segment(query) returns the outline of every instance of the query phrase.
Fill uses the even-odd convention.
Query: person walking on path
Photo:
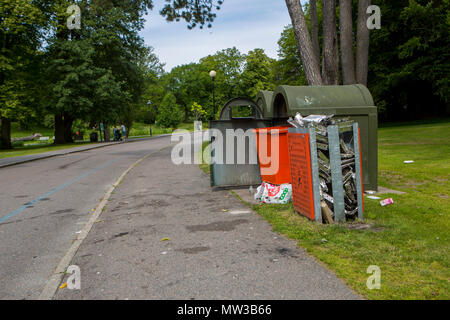
[[[123,137],[124,142],[126,142],[126,137],[127,139],[126,133],[126,129],[123,123],[121,126]]]
[[[116,126],[114,126],[113,129],[113,141],[118,141],[118,130]]]

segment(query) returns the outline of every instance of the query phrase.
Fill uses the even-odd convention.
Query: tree
[[[220,5],[223,5],[224,0],[214,1],[216,0],[174,0],[173,2],[169,0],[165,7],[159,12],[166,17],[167,21],[180,21],[181,18],[188,23],[188,28],[191,29],[199,25],[201,29],[206,24],[210,29],[216,16],[213,12],[214,9],[220,10]]]
[[[142,94],[142,102],[137,106],[136,115],[136,120],[144,123],[151,124],[155,122],[159,105],[164,97],[165,93],[166,82],[164,77],[165,73],[163,68],[164,66],[154,52],[152,47],[147,47],[147,53],[140,58],[139,66],[144,76],[144,90]]]
[[[274,61],[265,54],[263,49],[255,49],[247,54],[245,58],[246,60],[244,70],[241,76],[241,82],[242,94],[246,96],[251,98],[255,98],[258,92],[262,90],[269,90],[273,89],[272,72],[271,67]]]
[[[366,10],[370,4],[370,0],[359,0],[358,5],[357,37],[356,56],[356,79],[357,83],[363,84],[367,86],[368,66],[369,44],[369,39],[370,31],[367,25],[367,17]]]
[[[162,127],[169,128],[173,128],[177,126],[181,122],[183,118],[183,114],[180,109],[179,105],[176,104],[176,99],[172,92],[168,92],[165,96],[161,103],[157,120],[157,124]]]
[[[331,85],[339,84],[339,73],[338,44],[336,26],[336,0],[324,0],[322,5],[323,9],[323,54],[322,77],[324,84]]]
[[[205,75],[209,78],[208,74],[211,69],[217,71],[217,75],[215,78],[215,91],[216,103],[219,107],[217,110],[231,98],[241,94],[241,77],[245,64],[245,56],[237,48],[233,47],[234,48],[229,48],[219,51],[212,55],[200,59],[200,63],[206,71]],[[212,116],[212,81],[208,78],[208,91],[210,94],[208,103],[203,105],[209,105],[211,107],[207,109],[208,113],[208,117]]]
[[[381,29],[371,33],[368,86],[372,93],[379,112],[379,120],[384,121],[405,120],[436,116],[443,117],[450,115],[450,20],[449,16],[450,8],[450,0],[436,2],[417,0],[405,2],[381,0],[376,3],[380,8],[383,15],[383,21],[389,21],[389,26],[382,25]]]
[[[184,121],[188,122],[191,111],[191,107],[194,102],[197,102],[203,105],[209,105],[209,99],[211,91],[211,80],[208,74],[209,70],[204,65],[196,63],[192,63],[174,67],[167,76],[167,90],[171,92],[175,95],[177,103],[179,104],[184,112]]]
[[[101,121],[114,121],[112,117],[121,118],[130,130],[136,109],[143,104],[142,97],[150,79],[138,62],[147,51],[139,31],[145,26],[143,17],[153,6],[153,0],[130,0],[116,1],[94,0],[81,0],[76,3],[81,9],[82,17],[82,30],[68,30],[66,23],[69,14],[65,11],[74,1],[64,0],[49,1],[45,0],[1,0],[0,8],[0,113],[2,140],[2,147],[11,147],[10,138],[10,120],[23,120],[22,114],[31,114],[35,111],[29,108],[32,94],[24,94],[24,88],[34,87],[26,82],[29,77],[25,75],[29,58],[37,57],[41,54],[37,49],[45,51],[45,58],[42,67],[42,87],[57,95],[47,100],[48,94],[39,94],[42,107],[46,105],[46,111],[38,110],[39,114],[50,112],[55,112],[55,139],[57,143],[71,142],[72,138],[72,123],[77,119]],[[184,19],[190,27],[210,25],[215,17],[215,13],[223,2],[213,0],[189,1],[169,0],[161,13],[168,21]],[[59,75],[50,75],[49,66],[55,67]],[[49,75],[54,82],[47,81]]]
[[[27,103],[27,93],[24,89],[31,86],[27,80],[30,78],[28,72],[30,65],[34,61],[33,57],[36,53],[40,38],[43,31],[42,27],[45,20],[39,5],[38,1],[16,0],[2,0],[0,4],[0,115],[1,125],[0,148],[6,149],[11,148],[11,120],[23,117],[26,114],[31,112]]]
[[[312,45],[314,54],[316,58],[318,62],[320,57],[319,36],[318,14],[317,12],[317,1],[315,0],[310,0],[309,4],[310,16],[311,33]]]
[[[274,82],[277,85],[305,85],[307,84],[304,72],[302,66],[300,53],[292,26],[286,26],[284,29],[278,42],[278,53],[279,59],[273,64]]]
[[[308,28],[300,2],[297,0],[285,0],[291,19],[293,28],[297,41],[305,74],[308,84],[313,85],[321,85],[323,81],[320,72],[319,60],[314,53],[314,51]]]
[[[191,107],[191,111],[192,111],[194,115],[196,120],[198,121],[205,117],[207,113],[203,108],[201,105],[196,102],[194,102]]]
[[[336,28],[336,0],[324,0],[322,5],[323,21],[322,76],[319,72],[320,68],[319,64],[320,58],[316,57],[317,48],[312,43],[303,11],[300,2],[296,0],[286,0],[286,4],[291,17],[292,24],[297,40],[297,44],[300,50],[302,63],[306,78],[309,85],[332,84],[339,84],[339,53]],[[367,8],[370,4],[370,0],[359,0],[358,8],[358,21],[356,49],[356,64],[355,79],[357,83],[367,84],[369,36],[369,31],[366,24],[368,16],[366,12]],[[348,84],[354,83],[350,65],[353,55],[354,45],[351,34],[350,26],[352,26],[351,5],[351,1],[340,1],[340,10],[341,41],[340,47],[343,66],[343,73],[345,73],[345,83]],[[317,17],[315,0],[310,6],[306,6],[308,9],[307,13],[311,21],[311,33],[314,37],[314,43],[317,33],[315,27],[316,15]]]
[[[353,35],[352,0],[340,0],[339,4],[340,10],[340,32],[341,54],[342,73],[343,79],[343,84],[352,84],[356,83],[355,64],[353,49]]]

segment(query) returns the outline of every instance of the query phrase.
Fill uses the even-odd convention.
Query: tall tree
[[[319,63],[312,52],[316,50],[312,44],[300,1],[294,0],[286,0],[286,4],[291,17],[292,24],[300,51],[303,68],[309,85],[326,84],[339,84],[339,49],[336,28],[336,0],[323,0],[322,4],[323,20],[322,76],[316,72],[320,70]],[[359,0],[358,7],[358,11],[356,61],[356,67],[353,67],[352,59],[354,47],[351,28],[352,24],[352,18],[351,7],[352,1],[340,1],[340,9],[341,13],[340,17],[341,35],[341,55],[343,63],[343,74],[345,73],[345,83],[353,83],[357,82],[367,85],[368,62],[369,40],[369,30],[366,23],[368,17],[366,10],[370,4],[370,0]],[[315,29],[316,3],[309,3],[309,10],[308,12],[311,23],[311,34],[315,33]],[[355,68],[355,82],[352,76],[352,68]]]
[[[340,35],[341,57],[342,72],[343,80],[343,84],[352,84],[356,83],[355,64],[353,45],[353,37],[352,0],[340,0],[339,4],[340,14]]]
[[[335,85],[339,84],[339,59],[337,34],[336,25],[336,0],[323,0],[322,8],[323,6],[323,54],[322,77],[324,84],[329,85]]]
[[[272,72],[271,67],[273,60],[266,55],[263,49],[256,49],[249,52],[246,56],[246,60],[244,70],[241,76],[241,88],[243,88],[242,94],[251,98],[255,98],[259,91],[264,90],[269,90],[273,89]]]
[[[371,2],[370,0],[359,0],[358,5],[357,35],[356,58],[356,82],[367,86],[368,68],[369,44],[370,31],[367,25],[367,20],[368,16],[366,12]]]
[[[176,102],[176,99],[172,92],[168,92],[163,99],[161,103],[159,113],[157,119],[157,124],[162,127],[171,128],[175,127],[182,121],[183,117],[183,113],[179,106]]]
[[[318,18],[317,5],[317,1],[315,0],[310,0],[309,6],[310,14],[311,33],[311,37],[313,49],[313,51],[318,61],[320,61],[320,56],[319,35],[319,27]]]
[[[314,53],[311,38],[300,1],[296,0],[285,0],[291,19],[294,32],[297,40],[306,77],[309,85],[322,85],[322,79],[320,71],[319,60]]]
[[[191,107],[194,102],[207,103],[210,96],[210,81],[208,73],[210,71],[204,65],[195,63],[188,64],[175,67],[171,71],[167,76],[168,83],[167,86],[168,91],[172,92],[176,98],[177,103],[184,111],[184,121],[188,121],[191,111]]]
[[[30,77],[26,74],[30,64],[33,62],[33,57],[39,44],[43,25],[45,20],[38,1],[18,0],[2,0],[0,3],[0,117],[1,123],[0,148],[11,148],[11,120],[16,119],[26,113],[30,112],[26,105],[27,95],[23,89],[29,86],[26,82]]]
[[[201,29],[206,24],[208,28],[212,27],[212,23],[216,17],[213,9],[219,10],[224,2],[224,0],[165,0],[168,2],[160,12],[164,16],[166,17],[167,21],[179,21],[182,19],[186,21],[189,29],[195,28],[198,24]]]
[[[284,29],[278,42],[278,55],[279,59],[273,64],[274,83],[278,85],[305,85],[307,84],[302,65],[300,53],[292,26],[286,26]]]
[[[450,115],[450,1],[428,1],[424,0],[402,1],[378,0],[377,4],[383,14],[383,21],[388,22],[378,30],[371,32],[370,47],[368,88],[369,86],[379,111],[379,120],[384,121],[419,119],[425,117],[445,117]]]

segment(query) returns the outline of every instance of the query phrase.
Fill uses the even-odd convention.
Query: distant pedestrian
[[[126,129],[123,123],[121,126],[121,127],[124,141],[126,142],[127,135],[126,134]]]
[[[115,125],[113,128],[113,139],[114,141],[118,141],[119,139],[118,135],[119,131]]]

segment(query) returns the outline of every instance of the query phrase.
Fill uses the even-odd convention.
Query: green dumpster
[[[264,109],[264,105],[262,107],[265,118],[272,118],[274,124],[285,123],[286,119],[299,113],[303,116],[314,114],[332,114],[338,117],[348,117],[358,123],[360,130],[361,152],[361,159],[363,175],[363,182],[364,190],[377,190],[378,157],[377,154],[377,109],[369,91],[364,85],[356,85],[334,86],[281,86],[277,87],[272,96],[272,103]],[[259,96],[264,103],[264,97],[268,97],[268,93],[261,92]]]
[[[260,91],[257,95],[255,101],[258,106],[262,110],[264,118],[273,118],[273,110],[272,105],[273,95],[273,91]]]

